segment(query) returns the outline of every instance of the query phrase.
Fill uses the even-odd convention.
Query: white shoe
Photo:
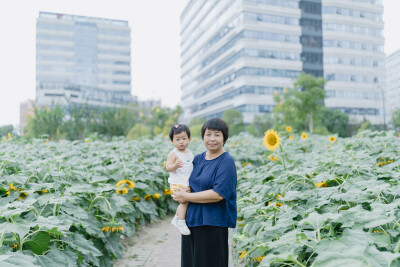
[[[178,229],[182,235],[190,235],[190,231],[186,224],[186,221],[184,220],[177,220],[175,225]]]
[[[177,215],[175,215],[171,222],[172,225],[176,226],[176,223],[179,218]]]

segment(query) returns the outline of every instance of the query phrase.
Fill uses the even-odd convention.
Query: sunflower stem
[[[282,158],[283,166],[284,164],[284,169],[287,170],[286,165],[284,154],[283,150],[281,145],[279,145],[281,153],[280,153]]]

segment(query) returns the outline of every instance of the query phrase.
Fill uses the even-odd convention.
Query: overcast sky
[[[28,99],[35,99],[35,43],[36,19],[40,11],[44,11],[125,20],[129,21],[131,29],[132,49],[131,53],[132,61],[132,94],[138,96],[140,100],[152,98],[161,98],[163,105],[174,106],[179,102],[181,94],[180,89],[180,15],[188,0],[66,0],[2,0],[0,4],[0,32],[1,36],[0,49],[0,125],[11,124],[15,125],[19,124],[19,103]],[[385,11],[384,15],[385,29],[384,34],[386,39],[385,52],[389,54],[400,49],[400,35],[397,30],[400,25],[400,17],[398,13],[400,6],[400,0],[383,0]]]

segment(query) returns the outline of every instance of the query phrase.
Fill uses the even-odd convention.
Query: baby
[[[169,154],[167,158],[166,169],[170,174],[168,181],[170,184],[171,191],[174,192],[180,188],[184,188],[189,191],[190,190],[189,183],[189,178],[193,168],[193,161],[194,157],[190,150],[187,147],[190,140],[190,129],[185,125],[182,124],[172,125],[169,135],[171,142],[175,147]],[[186,224],[185,220],[188,203],[180,204],[177,209],[176,214],[171,223],[176,226],[182,235],[190,235],[190,231]]]

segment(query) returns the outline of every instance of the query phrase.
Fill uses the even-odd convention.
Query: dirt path
[[[177,229],[169,223],[173,218],[169,216],[162,220],[149,226],[144,227],[132,238],[123,241],[128,250],[124,252],[124,258],[114,262],[114,266],[119,267],[151,267],[155,266],[164,267],[180,267],[181,236]],[[232,244],[231,233],[229,237],[230,253],[232,249],[231,244]],[[231,252],[229,256],[230,260],[229,266],[233,267]]]

